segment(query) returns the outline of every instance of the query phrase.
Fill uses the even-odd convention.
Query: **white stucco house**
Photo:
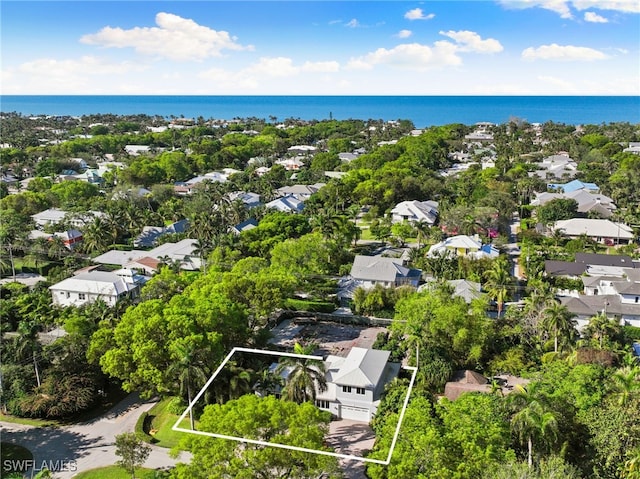
[[[49,287],[51,292],[54,305],[65,306],[79,306],[94,302],[99,299],[112,306],[125,297],[135,297],[139,295],[140,288],[147,278],[139,275],[133,270],[122,269],[114,272],[94,271],[79,274],[66,279]]]

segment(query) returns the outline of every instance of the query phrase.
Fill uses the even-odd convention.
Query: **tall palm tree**
[[[533,460],[533,447],[534,441],[542,443],[556,438],[558,429],[557,421],[555,416],[551,410],[547,408],[544,397],[536,392],[533,386],[528,389],[518,385],[516,390],[508,396],[509,404],[514,408],[515,412],[511,419],[512,430],[516,433],[520,441],[524,444],[526,443],[528,452],[528,465],[532,468]]]
[[[18,332],[16,353],[19,357],[23,357],[30,355],[33,362],[37,385],[39,388],[41,385],[40,374],[37,359],[37,354],[41,351],[42,347],[38,339],[38,333],[40,329],[40,325],[35,321],[22,320],[18,327]]]
[[[201,352],[193,342],[189,344],[176,344],[174,351],[174,355],[175,361],[169,369],[169,374],[176,374],[176,378],[179,385],[180,394],[184,396],[185,392],[187,397],[188,404],[191,404],[193,390],[198,388],[207,381],[206,365],[200,360]],[[192,431],[194,428],[193,408],[190,408],[190,424]]]
[[[511,296],[511,288],[513,284],[513,280],[510,271],[509,263],[505,258],[501,257],[494,261],[491,269],[487,270],[485,274],[485,282],[483,286],[491,298],[496,301],[498,310],[498,317],[500,317],[502,313],[504,304]]]
[[[565,306],[558,302],[554,301],[553,303],[548,305],[543,311],[542,326],[548,333],[553,334],[554,340],[554,352],[558,353],[558,341],[560,336],[566,337],[570,335],[575,329],[576,322],[573,318],[574,316]]]
[[[326,372],[324,364],[322,361],[305,358],[295,357],[283,357],[276,368],[275,373],[279,375],[288,370],[288,374],[285,380],[285,385],[282,393],[282,397],[288,400],[301,404],[308,401],[314,402],[318,392],[323,392],[327,390]],[[299,355],[311,355],[314,351],[317,345],[311,344],[305,346],[296,343],[294,347],[294,352]]]

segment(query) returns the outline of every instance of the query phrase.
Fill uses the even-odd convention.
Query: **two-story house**
[[[376,412],[380,402],[380,398],[386,384],[398,375],[400,364],[389,362],[390,351],[353,347],[346,357],[328,356],[325,361],[327,384],[327,390],[318,394],[316,398],[316,405],[321,409],[328,410],[335,416],[339,418],[368,422],[372,419]]]
[[[611,318],[617,319],[621,325],[628,325],[640,327],[640,268],[623,268],[612,266],[592,266],[587,268],[586,275],[581,277],[584,287],[582,295],[565,297],[561,298],[561,302],[566,306],[569,311],[575,315],[578,329],[583,328],[593,316],[602,313]]]

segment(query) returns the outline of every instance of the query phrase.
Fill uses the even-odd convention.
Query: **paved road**
[[[131,394],[104,415],[90,421],[64,427],[36,427],[0,422],[0,438],[6,442],[22,445],[30,450],[34,455],[36,470],[45,462],[64,464],[63,471],[55,473],[55,477],[61,479],[69,479],[79,472],[91,469],[115,464],[118,458],[115,454],[115,436],[124,432],[133,432],[137,420],[142,413],[150,409],[154,403],[141,401],[137,395]],[[168,449],[152,446],[152,451],[144,466],[151,468],[161,468],[170,467],[181,461],[186,463],[190,459],[188,453],[183,453],[176,459],[169,457]]]

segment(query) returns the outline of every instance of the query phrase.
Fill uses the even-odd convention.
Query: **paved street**
[[[47,428],[27,426],[0,422],[1,441],[22,445],[30,450],[34,455],[36,470],[43,461],[56,463],[75,461],[76,471],[56,472],[55,478],[70,479],[77,473],[91,469],[115,464],[118,458],[115,454],[115,436],[124,432],[133,432],[138,417],[152,407],[154,403],[141,401],[136,394],[131,394],[108,412],[102,416],[87,422],[65,427]],[[177,459],[169,458],[168,449],[152,446],[152,451],[144,466],[151,468],[161,468],[173,466],[178,462],[190,460],[186,452]]]

